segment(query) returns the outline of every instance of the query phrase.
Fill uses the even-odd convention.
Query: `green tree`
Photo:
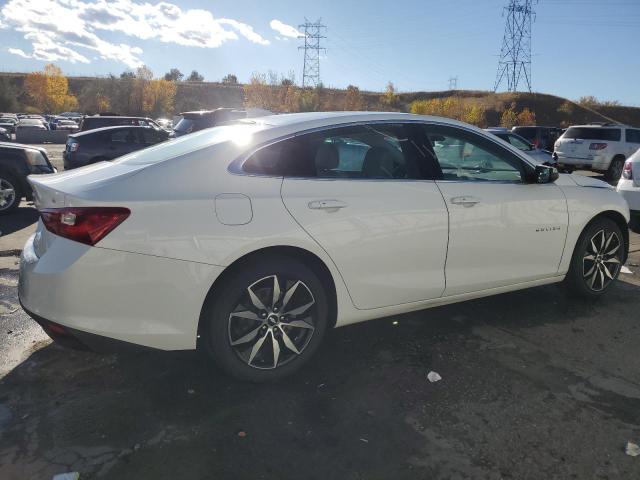
[[[225,84],[226,85],[236,85],[238,84],[238,80],[236,75],[232,74],[227,74],[224,78],[223,76],[221,83]]]
[[[176,82],[181,81],[184,76],[180,71],[180,70],[176,68],[172,68],[171,70],[164,75],[164,80],[169,81]]]
[[[193,70],[187,78],[187,81],[194,82],[200,82],[204,81],[204,77],[195,70]]]

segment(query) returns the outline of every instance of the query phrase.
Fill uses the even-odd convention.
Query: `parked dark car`
[[[11,141],[12,139],[10,130],[1,126],[0,127],[0,141]]]
[[[10,131],[10,133],[15,133],[16,124],[18,123],[17,120],[11,117],[0,117],[0,128],[4,128]]]
[[[84,131],[113,126],[149,126],[160,129],[161,127],[152,119],[145,117],[110,116],[85,116],[80,123],[80,131]]]
[[[238,110],[231,108],[219,108],[214,110],[193,111],[181,113],[182,118],[175,126],[173,130],[176,137],[208,128],[213,127],[225,122],[248,117],[246,110]]]
[[[107,127],[69,135],[63,155],[64,167],[67,170],[106,160],[111,160],[131,152],[136,151],[167,140],[170,133],[162,129],[145,126],[117,126],[115,127]]]
[[[517,134],[524,138],[534,145],[536,148],[546,150],[553,151],[555,143],[562,133],[562,129],[556,127],[534,126],[514,126],[511,131]]]
[[[26,145],[16,144],[0,143],[0,215],[9,213],[17,208],[22,198],[26,197],[29,201],[32,197],[32,191],[26,177],[31,174],[37,174],[56,173],[55,169],[49,161],[46,150]]]

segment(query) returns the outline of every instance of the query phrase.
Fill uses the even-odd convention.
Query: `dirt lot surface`
[[[360,324],[333,331],[309,366],[290,379],[274,385],[255,385],[236,382],[220,374],[195,352],[153,352],[110,355],[68,350],[51,343],[39,327],[18,307],[16,255],[37,218],[34,210],[25,204],[10,222],[3,222],[0,248],[0,480],[49,479],[56,473],[79,471],[82,479],[289,479],[640,479],[640,458],[624,454],[628,440],[640,444],[640,314],[640,236],[634,235],[628,270],[605,297],[594,303],[570,299],[557,284]],[[440,373],[442,380],[431,384],[426,377],[431,370]]]

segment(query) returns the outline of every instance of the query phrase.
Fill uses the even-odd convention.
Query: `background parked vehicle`
[[[536,148],[535,146],[524,138],[504,128],[488,128],[487,131],[504,140],[525,153],[535,161],[535,163],[541,164],[554,165],[556,163],[552,156],[552,152],[545,150]]]
[[[246,110],[239,110],[231,108],[219,108],[214,110],[193,111],[181,113],[181,120],[177,123],[173,129],[176,137],[204,129],[213,127],[225,122],[248,117]]]
[[[150,126],[160,130],[162,128],[154,121],[147,117],[114,116],[85,116],[80,123],[80,131],[85,131],[112,126],[122,126],[126,125],[133,126]]]
[[[17,118],[13,117],[6,117],[2,116],[4,117],[0,117],[0,127],[3,128],[7,129],[10,133],[15,133],[15,129],[18,122]]]
[[[569,171],[576,169],[586,169],[604,173],[607,181],[617,181],[621,176],[626,159],[635,153],[640,147],[640,129],[631,128],[623,125],[613,124],[590,124],[570,127],[558,140],[555,145],[554,156],[558,163],[559,168]]]
[[[50,162],[47,156],[46,150],[25,145],[0,143],[0,215],[8,213],[17,208],[22,198],[32,199],[32,190],[27,181],[27,175],[55,173],[55,169]]]
[[[22,130],[48,130],[48,127],[45,122],[43,118],[27,118],[25,117],[20,120],[16,126],[16,133]]]
[[[111,160],[126,154],[167,140],[170,134],[166,130],[143,126],[118,126],[96,129],[69,135],[63,155],[64,168],[67,170],[107,160]]]
[[[534,145],[536,148],[544,150],[553,151],[555,141],[558,139],[562,132],[562,129],[556,127],[534,126],[514,126],[511,131],[517,134],[524,138]]]
[[[158,125],[162,128],[171,131],[173,128],[173,120],[165,118],[159,118],[155,120]]]
[[[640,233],[640,150],[637,150],[625,163],[621,177],[617,185],[617,190],[625,199],[629,205],[631,216],[631,220],[629,225],[630,229],[636,233]]]
[[[72,120],[59,119],[54,123],[55,127],[55,130],[61,130],[68,131],[72,133],[78,132],[79,131],[79,127],[77,123]]]
[[[7,142],[12,140],[10,131],[7,129],[0,126],[0,141],[7,141]]]

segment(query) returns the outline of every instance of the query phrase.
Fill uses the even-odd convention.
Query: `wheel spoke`
[[[275,306],[280,297],[281,293],[280,285],[278,279],[276,275],[273,275],[273,280],[274,284],[273,287],[272,308]]]
[[[606,251],[609,246],[615,235],[615,234],[613,231],[608,238],[603,248],[604,251]]]
[[[278,341],[275,337],[275,336],[272,330],[271,333],[273,349],[273,368],[276,368],[277,366],[280,353],[280,346]]]
[[[282,326],[290,327],[308,329],[313,330],[316,328],[315,327],[304,320],[295,320],[288,323],[281,323]]]
[[[613,275],[611,273],[605,263],[604,265],[603,263],[602,268],[602,269],[608,278],[612,280],[614,279]]]
[[[256,313],[246,310],[247,311],[232,312],[229,317],[237,317],[251,320],[262,321],[258,316]]]
[[[252,288],[255,283],[254,284],[248,287],[247,290],[249,294],[251,301],[255,308],[262,311],[266,311],[267,309],[260,299],[258,297],[253,291]]]
[[[590,269],[583,275],[585,278],[590,276],[596,268],[597,266],[598,265],[594,262]]]
[[[590,280],[590,286],[593,290],[594,289],[594,285],[596,277],[598,273],[598,268],[596,268],[593,273]]]
[[[618,258],[614,257],[607,259],[604,260],[604,263],[611,263],[620,264],[620,260]]]
[[[250,365],[253,360],[260,349],[264,343],[269,332],[267,332],[255,343],[252,349],[247,363]]]
[[[232,346],[238,345],[249,342],[255,339],[259,332],[262,327],[262,325],[261,325],[256,328],[240,338],[234,341],[230,341]]]
[[[297,288],[301,283],[300,281],[296,281],[292,287],[286,292],[284,297],[283,300],[282,311],[284,312],[286,307],[288,303],[291,299]]]
[[[288,335],[281,326],[280,329],[284,345],[290,350],[297,354],[300,354],[300,352]]]
[[[285,314],[295,316],[302,314],[308,310],[315,302],[313,299],[312,301],[308,303],[294,309],[290,311],[284,312]]]
[[[614,255],[618,250],[620,246],[619,242],[618,244],[609,251],[604,254],[606,255]]]
[[[604,289],[605,277],[605,276],[602,270],[602,266],[599,270],[600,284],[600,290]]]

